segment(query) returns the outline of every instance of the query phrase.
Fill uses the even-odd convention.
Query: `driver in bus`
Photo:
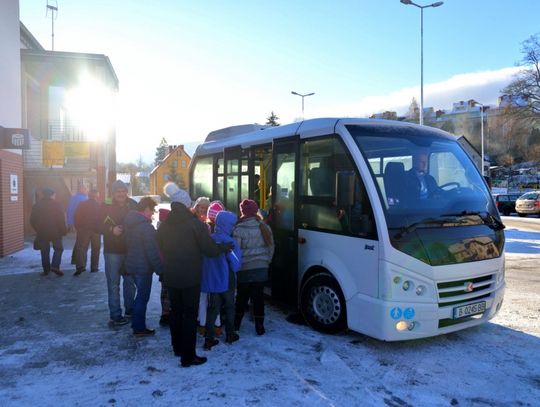
[[[412,194],[414,199],[424,199],[431,198],[439,192],[439,188],[435,179],[427,172],[428,168],[428,152],[421,150],[413,152],[412,162],[413,161],[412,167],[406,174],[406,190]]]

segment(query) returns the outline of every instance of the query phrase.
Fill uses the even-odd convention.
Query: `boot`
[[[50,271],[54,273],[59,276],[63,276],[64,274],[60,269],[55,267],[51,267]]]
[[[75,272],[74,275],[75,276],[79,276],[81,274],[86,271],[84,267],[77,267]]]
[[[239,340],[239,336],[237,333],[233,333],[229,334],[229,332],[226,336],[226,338],[225,343],[230,344]]]
[[[213,346],[217,346],[215,345],[219,344],[219,340],[218,340],[214,338],[205,338],[205,343],[204,341],[203,349],[207,351],[211,350]]]
[[[244,313],[237,313],[235,314],[234,323],[234,327],[235,331],[239,331],[240,329],[241,323]]]
[[[255,328],[257,335],[259,335],[260,336],[265,334],[264,321],[264,317],[260,317],[256,316],[255,319]]]

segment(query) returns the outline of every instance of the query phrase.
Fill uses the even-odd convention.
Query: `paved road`
[[[501,218],[504,224],[508,227],[517,228],[515,229],[525,230],[536,231],[540,232],[540,217],[526,217],[522,218],[517,216],[502,216]]]

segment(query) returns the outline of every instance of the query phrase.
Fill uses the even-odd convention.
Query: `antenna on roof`
[[[49,10],[50,10],[52,26],[52,49],[54,52],[54,21],[57,17],[58,11],[58,5],[56,0],[47,0],[46,11],[46,16],[50,15],[49,14]]]

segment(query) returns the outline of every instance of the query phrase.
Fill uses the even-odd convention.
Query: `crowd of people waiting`
[[[262,221],[257,203],[250,199],[244,199],[239,206],[240,217],[226,209],[222,202],[200,197],[194,202],[186,191],[171,182],[165,185],[164,192],[171,202],[170,209],[160,208],[156,231],[153,223],[157,202],[150,197],[142,197],[138,203],[129,197],[127,185],[118,179],[111,186],[112,198],[110,203],[99,203],[99,192],[81,186],[68,207],[68,225],[62,208],[53,189],[44,188],[41,199],[33,206],[30,222],[36,233],[34,249],[40,250],[44,276],[52,272],[62,277],[60,268],[63,246],[62,239],[71,228],[76,229],[77,235],[71,261],[76,267],[74,277],[86,272],[87,252],[91,245],[91,272],[97,272],[102,234],[110,322],[111,327],[130,323],[135,337],[153,336],[156,331],[146,326],[146,311],[152,287],[153,273],[157,274],[161,283],[161,311],[160,325],[169,325],[172,349],[183,367],[204,364],[207,359],[196,354],[197,331],[204,335],[203,350],[210,350],[219,343],[222,325],[225,332],[225,343],[231,344],[239,340],[238,332],[245,312],[251,302],[257,335],[264,335],[264,283],[268,278],[268,270],[274,249],[273,235],[269,226]],[[121,304],[120,283],[122,283],[123,309]],[[50,255],[51,244],[54,250],[52,261]]]

